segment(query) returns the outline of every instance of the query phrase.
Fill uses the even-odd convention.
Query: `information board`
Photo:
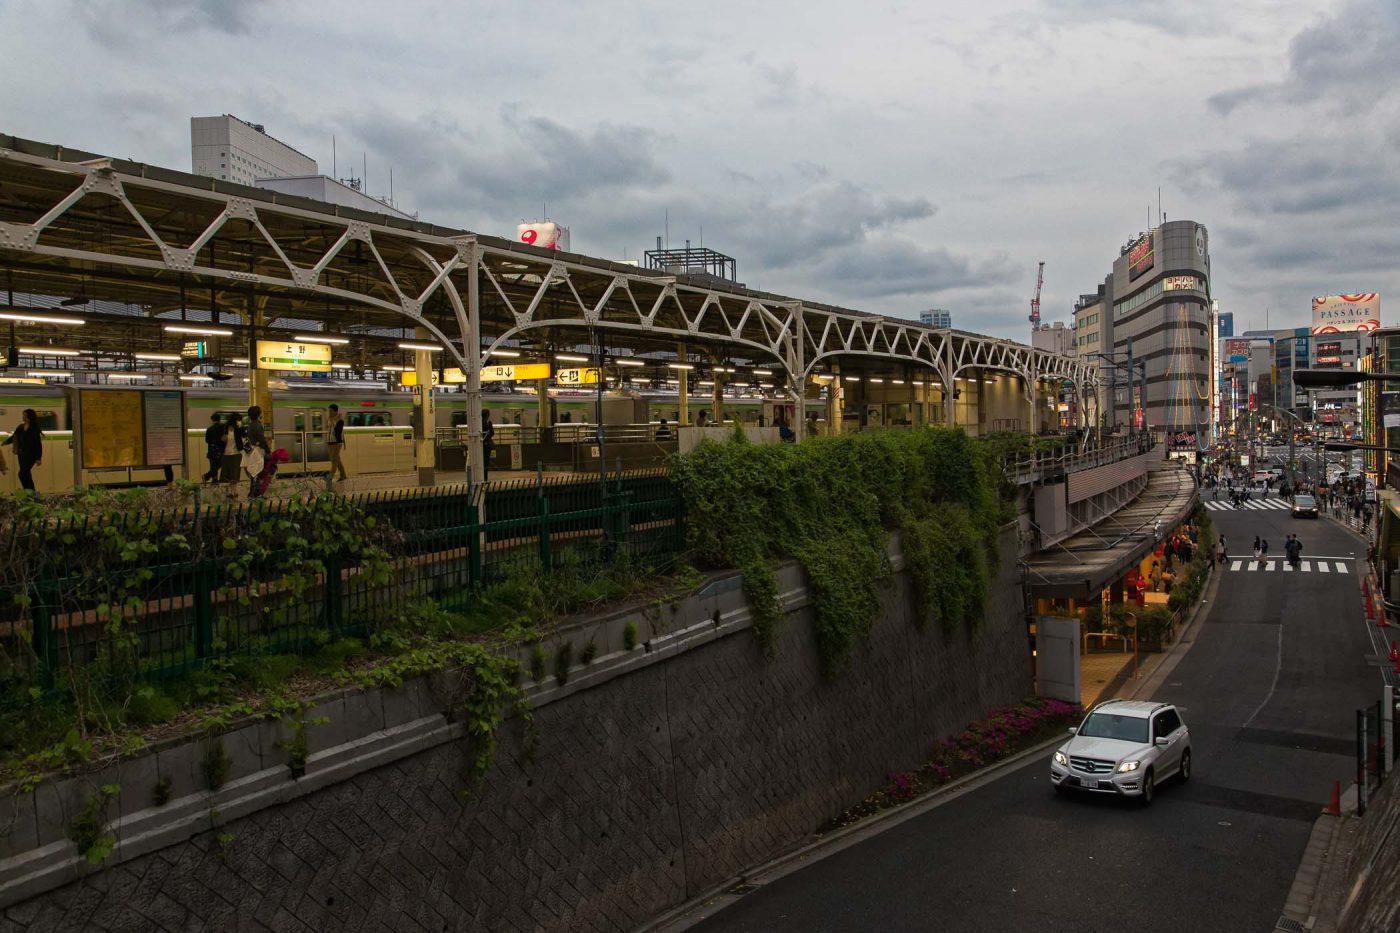
[[[579,369],[561,369],[555,372],[555,380],[557,385],[564,386],[597,384],[599,380],[599,370],[595,368],[583,368]]]
[[[143,394],[145,422],[145,465],[150,466],[178,465],[184,463],[184,408],[182,392],[175,391],[145,390]]]
[[[332,354],[330,345],[290,341],[257,340],[256,345],[256,369],[297,372],[327,372],[331,370]]]
[[[144,448],[142,390],[79,390],[79,426],[81,465],[83,469],[122,468],[143,466]]]
[[[546,379],[551,376],[550,363],[529,363],[490,365],[483,367],[480,380],[484,382],[495,381]]]

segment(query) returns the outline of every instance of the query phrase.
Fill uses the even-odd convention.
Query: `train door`
[[[275,444],[288,452],[289,459],[285,468],[290,472],[307,472],[329,469],[329,453],[327,447],[326,412],[319,408],[275,408]]]

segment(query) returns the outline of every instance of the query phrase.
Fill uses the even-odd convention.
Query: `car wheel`
[[[1183,783],[1190,780],[1192,763],[1191,758],[1191,752],[1189,748],[1184,750],[1181,758],[1179,774],[1180,774],[1180,779]]]
[[[1153,801],[1155,792],[1154,777],[1153,772],[1150,768],[1144,776],[1142,782],[1140,803],[1143,808],[1150,807]]]

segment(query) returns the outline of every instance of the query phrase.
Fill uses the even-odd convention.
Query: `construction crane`
[[[1029,320],[1032,325],[1033,330],[1038,329],[1040,322],[1040,314],[1041,294],[1043,282],[1043,274],[1045,262],[1041,260],[1038,267],[1037,278],[1034,295],[1030,303],[1030,311]]]

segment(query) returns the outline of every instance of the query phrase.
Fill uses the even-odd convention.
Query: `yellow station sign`
[[[329,345],[323,344],[286,341],[258,340],[256,344],[256,368],[265,370],[299,372],[322,372],[327,373],[331,372],[332,349]]]
[[[556,371],[555,376],[556,386],[593,385],[599,383],[599,368],[582,368],[580,369],[563,369]]]
[[[549,363],[522,363],[493,365],[483,367],[481,377],[482,382],[495,381],[508,381],[546,379],[551,375]]]

